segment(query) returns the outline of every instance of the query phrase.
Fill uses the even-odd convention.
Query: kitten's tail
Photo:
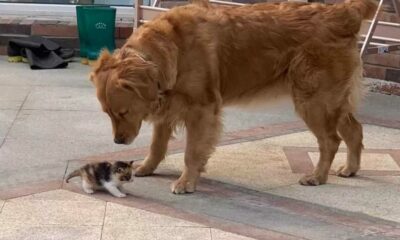
[[[74,177],[81,176],[81,174],[80,169],[78,169],[74,171],[69,174],[66,178],[66,183],[68,183],[70,179]]]

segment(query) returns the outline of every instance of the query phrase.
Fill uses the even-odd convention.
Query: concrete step
[[[394,68],[383,66],[367,64],[364,64],[365,76],[367,76],[371,78],[375,78],[394,82],[400,83],[400,69],[398,68]]]

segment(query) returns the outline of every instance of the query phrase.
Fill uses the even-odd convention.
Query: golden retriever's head
[[[103,51],[98,60],[90,76],[91,80],[96,88],[98,100],[100,101],[103,111],[108,114],[111,119],[115,144],[130,144],[138,134],[143,120],[152,112],[158,101],[157,67],[133,51],[122,51],[122,50],[111,55],[108,51]]]

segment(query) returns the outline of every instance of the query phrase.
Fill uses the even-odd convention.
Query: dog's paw
[[[136,167],[135,172],[135,176],[138,177],[142,177],[152,175],[152,174],[154,171],[154,169],[152,168],[147,167],[144,165],[140,165]]]
[[[191,183],[187,181],[179,179],[171,184],[171,189],[172,193],[177,194],[193,193],[194,192],[196,187],[194,183]]]
[[[311,174],[313,175],[307,175],[301,178],[299,181],[300,184],[306,186],[316,186],[327,183],[326,182],[326,179],[324,179],[321,177],[315,176],[317,175]]]
[[[355,176],[358,170],[358,168],[356,169],[352,169],[345,165],[344,165],[340,167],[339,168],[336,172],[336,174],[337,176],[346,178]]]

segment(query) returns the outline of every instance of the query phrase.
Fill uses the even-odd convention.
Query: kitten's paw
[[[85,193],[89,194],[93,194],[94,192],[94,190],[92,189],[84,189],[86,188],[83,189]]]
[[[114,194],[114,196],[119,198],[123,198],[127,196],[126,194],[121,192],[122,193],[116,194]]]

